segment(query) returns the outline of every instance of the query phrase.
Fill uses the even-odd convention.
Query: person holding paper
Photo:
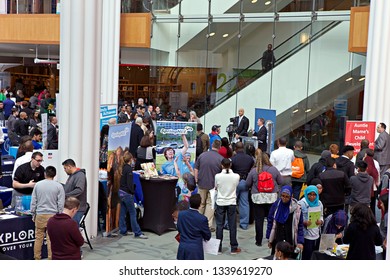
[[[311,258],[312,252],[319,249],[320,233],[320,226],[324,223],[323,216],[323,206],[319,198],[318,190],[316,186],[310,185],[305,189],[304,193],[304,197],[298,202],[301,206],[303,218],[304,232],[304,249],[302,255],[302,260],[310,260]]]
[[[208,241],[211,237],[211,232],[208,225],[208,219],[203,215],[198,212],[201,202],[201,198],[199,194],[194,194],[189,198],[190,205],[190,209],[184,211],[180,211],[178,217],[177,227],[180,234],[180,244],[178,248],[177,257],[178,260],[204,260],[203,240]]]

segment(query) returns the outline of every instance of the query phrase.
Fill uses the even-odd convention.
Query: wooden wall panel
[[[48,14],[9,14],[5,15],[0,15],[0,24],[1,28],[0,35],[0,43],[15,43],[38,44],[59,44],[60,38],[60,15]],[[148,13],[134,13],[130,14],[121,14],[120,47],[146,48],[150,48],[151,42],[150,34],[151,32],[151,15]]]
[[[134,47],[150,48],[151,44],[151,40],[150,36],[151,32],[151,15],[148,13],[127,13],[121,15],[120,45],[120,47]]]
[[[0,23],[1,27],[0,38],[0,43],[16,43],[39,44],[59,44],[60,34],[60,20],[59,15],[53,14],[8,14],[6,15],[0,15]]]
[[[368,36],[369,18],[370,9],[368,5],[363,7],[351,7],[350,23],[349,42],[348,50],[351,52],[355,52],[366,53],[367,51]]]

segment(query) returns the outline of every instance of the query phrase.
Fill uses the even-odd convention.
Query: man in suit
[[[386,126],[384,123],[380,123],[377,127],[377,131],[379,134],[376,140],[375,139],[374,159],[377,160],[380,166],[380,176],[382,177],[385,172],[389,167],[390,169],[390,137],[388,133],[386,131]]]
[[[208,221],[206,217],[198,212],[199,207],[201,203],[201,198],[199,194],[195,194],[190,197],[189,201],[190,205],[190,209],[184,211],[180,211],[178,217],[177,227],[180,234],[180,243],[177,254],[177,260],[204,260],[203,240],[208,241],[211,237],[211,232],[208,225]]]
[[[236,132],[235,138],[237,139],[241,136],[245,136],[249,135],[247,133],[249,126],[249,120],[248,118],[244,116],[244,109],[242,108],[240,108],[238,112],[238,116],[236,116],[234,122],[234,126],[236,127],[235,134]]]
[[[257,136],[258,142],[258,149],[259,147],[262,151],[263,152],[267,152],[267,130],[265,126],[264,127],[265,121],[265,119],[263,118],[259,118],[257,121],[257,126],[258,124],[259,128],[258,132],[256,132],[255,131],[254,136]]]
[[[48,125],[47,136],[47,149],[58,149],[58,135],[57,122],[57,118],[54,116],[52,116],[49,118],[50,122]]]
[[[130,139],[129,150],[135,159],[136,157],[136,152],[141,140],[144,135],[144,133],[141,127],[141,126],[143,122],[141,117],[137,117],[135,121],[132,122],[131,126]]]

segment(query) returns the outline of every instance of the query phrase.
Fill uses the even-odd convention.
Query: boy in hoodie
[[[303,183],[306,183],[307,175],[310,169],[310,164],[308,158],[306,154],[302,152],[303,147],[303,143],[300,141],[296,141],[294,147],[294,157],[297,158],[301,158],[303,161],[304,170],[303,171],[303,175],[300,177],[294,177],[294,171],[291,179],[292,183],[293,193],[293,197],[299,200],[299,197]]]
[[[370,207],[371,197],[371,191],[374,181],[372,177],[366,172],[367,168],[367,163],[363,161],[359,161],[355,164],[358,168],[358,172],[356,176],[352,176],[350,179],[351,192],[350,199],[351,211],[357,203],[363,203]]]
[[[65,171],[69,176],[64,186],[65,194],[66,198],[72,196],[77,198],[80,202],[80,207],[76,214],[75,214],[73,218],[78,224],[86,210],[87,186],[87,182],[86,178],[85,169],[81,169],[76,166],[75,162],[71,159],[66,159],[62,164]]]

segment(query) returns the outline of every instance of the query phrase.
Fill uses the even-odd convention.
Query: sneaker
[[[239,227],[243,230],[247,230],[248,228],[249,227],[245,227],[240,225]]]
[[[143,234],[142,234],[138,236],[135,236],[135,238],[144,239],[148,239],[148,236],[147,236]]]
[[[234,248],[236,249],[232,249],[230,254],[234,255],[240,253],[241,252],[241,248]]]
[[[211,227],[210,230],[211,232],[215,232],[217,230],[215,228]]]

